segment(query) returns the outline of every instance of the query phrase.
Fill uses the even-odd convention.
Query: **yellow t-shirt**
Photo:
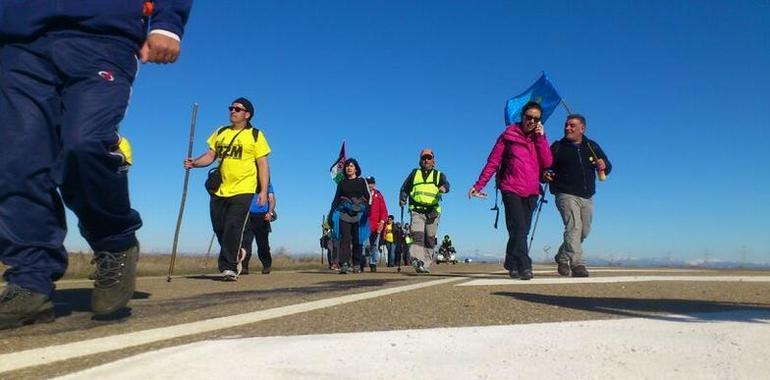
[[[388,243],[394,243],[393,228],[394,227],[393,223],[387,224],[386,222],[385,229],[384,240]]]
[[[207,140],[208,147],[217,153],[217,160],[222,160],[220,171],[222,175],[222,184],[215,195],[222,197],[229,197],[241,194],[253,194],[256,190],[258,178],[257,174],[256,159],[268,155],[271,151],[267,141],[260,129],[256,143],[251,130],[247,128],[235,137],[238,131],[234,131],[230,126],[218,128]],[[227,151],[231,141],[233,146]]]

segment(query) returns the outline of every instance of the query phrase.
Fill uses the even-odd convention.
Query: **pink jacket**
[[[532,134],[525,136],[517,123],[508,126],[498,138],[477,181],[473,186],[477,191],[481,191],[497,171],[498,167],[502,166],[499,187],[501,191],[511,192],[521,197],[539,194],[539,181],[541,172],[552,165],[552,157],[547,138],[543,135]]]
[[[388,212],[387,210],[386,203],[382,195],[379,191],[375,189],[372,194],[372,198],[371,211],[369,217],[369,224],[371,232],[377,232],[378,222],[381,221],[384,223],[387,219]]]

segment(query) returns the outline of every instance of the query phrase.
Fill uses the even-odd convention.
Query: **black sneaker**
[[[369,265],[370,269],[370,272],[377,272],[377,266],[372,264]]]
[[[270,274],[271,270],[271,268],[270,266],[267,266],[263,267],[263,268],[261,272],[263,274]]]
[[[136,282],[136,267],[139,255],[139,248],[138,244],[124,251],[114,253],[105,251],[97,252],[93,255],[96,263],[96,278],[91,300],[92,311],[98,315],[109,315],[126,306],[129,301],[133,296]]]
[[[54,321],[54,307],[50,297],[13,284],[7,284],[6,288],[0,296],[0,330],[14,328],[26,325],[38,323],[46,323]]]
[[[520,277],[519,273],[517,270],[513,269],[511,270],[509,270],[508,274],[510,278],[515,279],[521,278]]]
[[[340,267],[339,272],[339,274],[348,274],[349,266],[347,263],[343,263]]]
[[[247,267],[243,267],[241,271],[240,275],[249,275],[250,273],[248,268]]]
[[[520,274],[519,278],[522,280],[531,280],[533,277],[533,273],[531,269],[525,269],[521,271]]]
[[[586,268],[585,265],[577,265],[571,268],[572,273],[572,277],[579,277],[583,278],[585,277],[589,277],[589,273]]]

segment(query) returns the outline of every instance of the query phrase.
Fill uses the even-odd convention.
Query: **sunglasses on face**
[[[423,155],[422,157],[421,155],[421,160],[432,160],[433,158],[433,156],[429,155]]]
[[[248,111],[244,108],[232,106],[231,106],[227,109],[231,112],[245,112]]]
[[[527,121],[531,120],[535,122],[540,122],[541,118],[540,117],[536,117],[528,115],[524,115],[524,120]]]

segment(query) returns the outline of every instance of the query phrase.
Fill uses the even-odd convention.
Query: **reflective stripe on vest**
[[[416,206],[419,209],[424,209],[435,208],[438,213],[442,210],[438,204],[440,195],[438,185],[437,185],[440,174],[438,170],[433,170],[428,174],[427,178],[423,178],[422,170],[417,168],[414,176],[412,189],[410,195],[410,202],[409,209],[414,210]]]

